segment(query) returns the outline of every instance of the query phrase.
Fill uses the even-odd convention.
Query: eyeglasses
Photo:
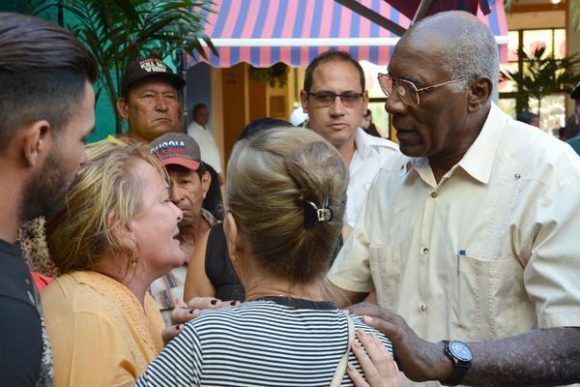
[[[419,106],[420,102],[420,98],[419,93],[424,92],[430,92],[442,86],[464,80],[466,77],[455,79],[435,85],[425,87],[418,89],[413,82],[403,79],[393,77],[388,74],[384,74],[380,73],[378,76],[378,81],[381,88],[385,95],[389,98],[395,92],[404,104],[410,106]]]
[[[357,93],[348,91],[340,94],[328,91],[321,91],[315,93],[307,92],[308,95],[314,98],[314,102],[321,107],[328,107],[332,105],[335,101],[338,96],[345,107],[352,107],[359,103],[365,93]]]

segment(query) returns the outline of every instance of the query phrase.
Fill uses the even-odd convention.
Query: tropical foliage
[[[281,62],[279,62],[267,68],[259,68],[252,66],[250,68],[249,75],[252,80],[260,82],[265,82],[271,87],[283,87],[287,84],[289,68],[288,65]]]
[[[516,109],[518,113],[525,110],[529,110],[529,101],[530,97],[538,99],[538,111],[541,111],[541,102],[542,98],[551,94],[562,93],[569,93],[580,80],[580,58],[576,54],[561,59],[557,59],[551,54],[547,54],[545,47],[538,47],[529,55],[523,50],[518,50],[518,55],[522,66],[516,71],[501,71],[501,77],[506,80],[514,82],[517,86]]]
[[[105,91],[112,105],[115,106],[118,86],[128,61],[138,56],[151,56],[162,58],[170,57],[175,62],[183,62],[185,53],[196,59],[207,56],[205,46],[217,54],[209,38],[203,34],[204,16],[210,11],[211,1],[197,0],[198,1],[141,0],[28,0],[29,6],[34,14],[62,9],[69,15],[73,16],[65,26],[73,31],[94,55],[97,60],[101,77],[97,92]],[[117,116],[117,134],[121,131],[122,125]]]

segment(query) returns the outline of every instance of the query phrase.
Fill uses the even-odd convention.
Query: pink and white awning
[[[278,62],[282,62],[294,67],[306,67],[311,60],[320,53],[332,48],[349,51],[355,58],[381,65],[388,63],[392,50],[398,39],[396,35],[354,12],[333,0],[213,0],[215,13],[207,14],[205,32],[211,39],[220,56],[212,55],[208,48],[209,58],[207,62],[214,67],[230,67],[240,62],[247,62],[256,67],[268,67]],[[496,36],[499,44],[507,44],[507,28],[502,0],[491,5],[492,12],[485,17],[479,8],[478,15],[492,30]],[[360,4],[400,25],[406,29],[410,24],[409,18],[392,7],[384,0],[357,0]]]

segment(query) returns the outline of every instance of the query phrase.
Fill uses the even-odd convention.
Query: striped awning
[[[278,62],[282,62],[294,67],[306,67],[310,61],[320,53],[330,49],[339,49],[348,51],[359,60],[366,60],[379,65],[387,65],[394,46],[399,37],[333,0],[214,0],[214,13],[208,13],[206,17],[205,33],[210,37],[219,54],[215,56],[207,49],[209,58],[206,62],[215,67],[230,67],[240,62],[247,62],[256,67],[268,67]],[[500,44],[507,44],[507,28],[502,0],[491,5],[493,11],[485,17],[480,8],[477,15],[492,29]],[[405,28],[409,27],[410,19],[383,0],[358,0],[359,3]],[[193,58],[191,64],[196,64]]]

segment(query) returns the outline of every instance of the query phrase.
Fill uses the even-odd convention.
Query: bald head
[[[460,11],[449,11],[435,14],[422,20],[409,29],[403,36],[397,45],[410,45],[417,51],[423,48],[430,52],[438,51],[440,60],[437,65],[449,74],[452,79],[480,77],[486,77],[492,82],[494,89],[498,85],[499,64],[497,44],[491,30],[476,17],[468,12]]]

